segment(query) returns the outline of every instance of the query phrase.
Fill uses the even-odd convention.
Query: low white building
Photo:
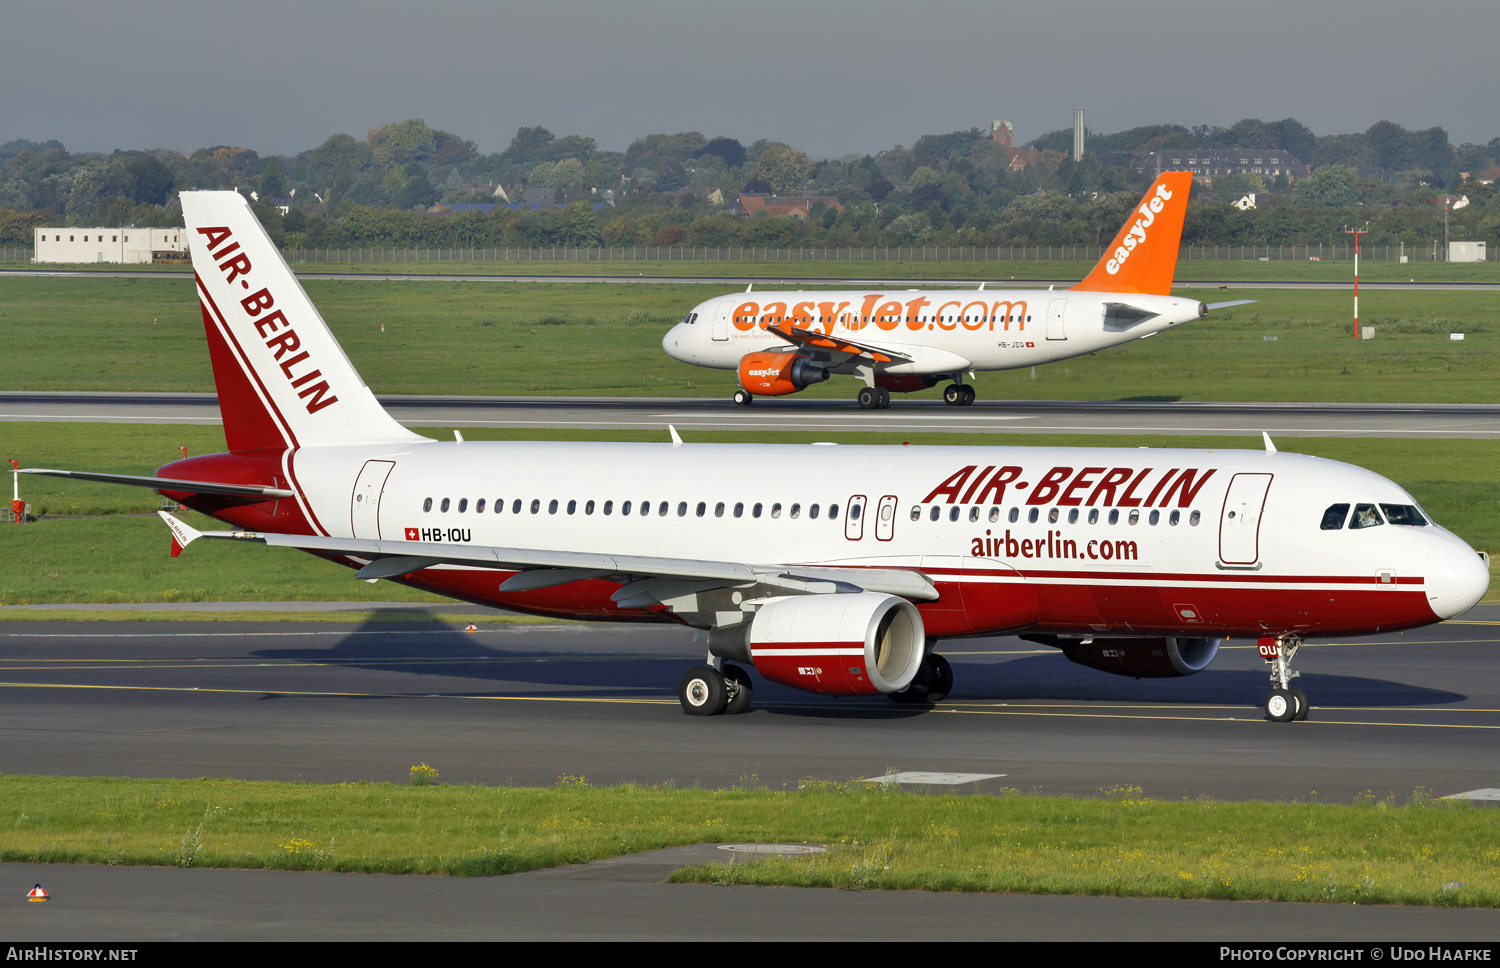
[[[1485,241],[1453,241],[1449,243],[1448,262],[1482,262],[1487,260],[1487,246]]]
[[[38,263],[151,263],[155,252],[180,254],[188,251],[185,230],[181,228],[119,227],[62,228],[42,227],[34,230],[34,261]]]

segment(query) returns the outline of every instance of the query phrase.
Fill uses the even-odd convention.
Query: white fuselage
[[[792,326],[889,350],[898,358],[878,370],[895,375],[942,375],[971,370],[998,370],[1036,365],[1093,352],[1153,334],[1201,317],[1204,304],[1187,297],[1057,290],[866,290],[823,292],[751,292],[719,296],[701,303],[663,337],[664,350],[677,360],[707,367],[733,370],[749,353],[807,350],[766,330]],[[834,372],[853,372],[860,361],[832,359]]]
[[[1445,618],[1475,603],[1488,585],[1488,571],[1466,543],[1436,524],[1321,528],[1327,509],[1338,504],[1413,507],[1416,502],[1395,484],[1362,468],[1318,458],[1254,450],[916,447],[672,444],[430,442],[409,445],[312,448],[299,451],[285,469],[300,493],[300,511],[318,532],[333,536],[763,563],[909,569],[932,577],[943,598],[919,605],[933,637],[1025,627],[1086,633],[1253,634],[1260,627],[1311,634],[1407,627]],[[609,582],[594,582],[600,589],[496,594],[509,572],[446,565],[425,569],[413,584],[492,604],[597,618],[610,617]]]

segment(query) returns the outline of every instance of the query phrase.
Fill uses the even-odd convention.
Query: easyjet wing
[[[784,338],[811,348],[862,357],[878,363],[909,362],[910,356],[899,351],[841,337],[834,337],[796,326],[772,326],[769,331]]]

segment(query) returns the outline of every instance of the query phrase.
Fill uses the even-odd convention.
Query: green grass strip
[[[770,790],[750,775],[728,790],[627,786],[597,788],[569,775],[552,788],[346,783],[336,785],[238,781],[13,776],[0,778],[0,860],[465,875],[508,874],[695,842],[812,842],[834,848],[816,858],[701,867],[676,873],[674,881],[868,888],[1500,907],[1500,813],[1434,800],[1421,789],[1403,805],[1366,793],[1355,805],[1150,800],[1134,787],[1114,788],[1096,800],[1020,794],[1010,789],[997,796],[886,788],[876,784],[808,781],[800,791]],[[430,781],[437,771],[422,764],[412,770],[414,782]]]

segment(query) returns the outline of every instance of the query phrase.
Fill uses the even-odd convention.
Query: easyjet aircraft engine
[[[741,385],[757,395],[776,396],[798,392],[813,384],[829,380],[828,370],[795,353],[750,353],[740,361],[738,372]]]
[[[1206,669],[1214,659],[1223,642],[1222,638],[1188,637],[1121,638],[1086,638],[1064,639],[1054,636],[1022,636],[1029,640],[1059,648],[1068,659],[1077,664],[1112,674],[1134,678],[1173,678],[1194,675]]]

